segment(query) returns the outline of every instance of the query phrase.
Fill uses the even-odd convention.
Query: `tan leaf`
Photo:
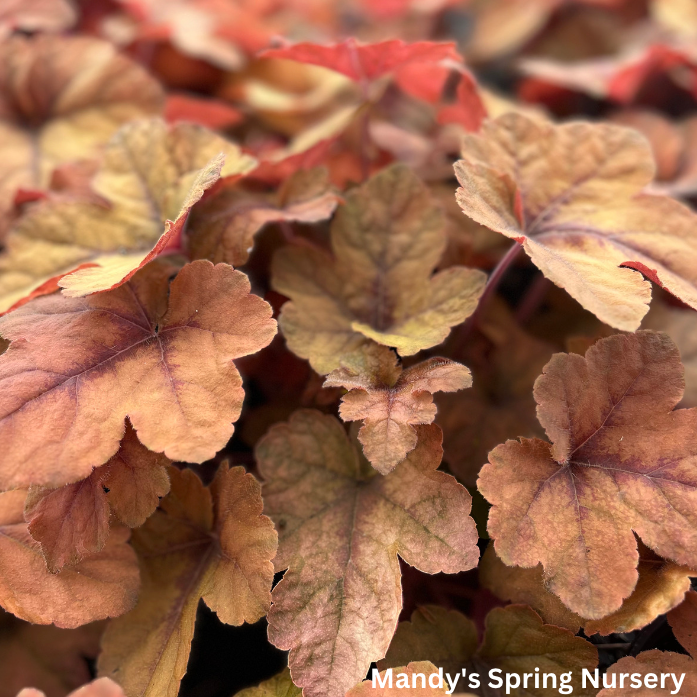
[[[108,205],[100,205],[89,200],[45,201],[23,217],[8,237],[6,253],[0,259],[0,310],[6,310],[35,295],[55,291],[57,282],[67,296],[76,297],[117,287],[155,256],[170,248],[179,249],[182,229],[192,207],[218,178],[247,172],[255,162],[233,145],[205,128],[191,124],[168,125],[156,119],[127,124],[116,134],[106,150],[104,162],[91,187]]]
[[[539,420],[553,444],[537,439],[510,441],[494,449],[480,474],[478,489],[492,504],[487,527],[499,557],[507,564],[531,568],[542,562],[546,585],[573,611],[590,619],[600,619],[618,610],[637,585],[638,550],[632,530],[657,554],[694,569],[697,565],[697,473],[695,469],[697,410],[672,410],[682,396],[684,382],[677,348],[666,335],[644,331],[631,335],[614,335],[596,342],[583,357],[573,354],[555,354],[535,384]]]
[[[509,113],[485,125],[480,135],[468,134],[463,145],[463,159],[454,165],[461,187],[456,195],[463,212],[474,220],[521,243],[541,272],[604,322],[619,329],[635,331],[648,308],[651,290],[643,274],[693,307],[697,307],[697,245],[693,233],[697,219],[689,209],[670,198],[639,193],[653,178],[654,166],[649,145],[636,131],[606,124],[573,123],[557,126]]]
[[[446,684],[434,688],[429,685],[429,677],[433,675],[438,676],[436,668],[433,664],[427,661],[411,662],[405,666],[401,666],[394,669],[392,682],[387,687],[373,686],[372,679],[365,680],[348,691],[345,697],[399,697],[403,694],[405,689],[409,688],[411,694],[416,694],[420,697],[438,697],[446,694]],[[385,679],[385,673],[380,673],[381,679]],[[438,682],[435,676],[431,682]]]
[[[692,570],[661,559],[640,543],[637,584],[631,595],[624,600],[619,610],[599,620],[587,620],[566,608],[559,598],[546,588],[543,571],[540,565],[531,569],[506,566],[496,555],[492,546],[488,547],[479,566],[480,583],[504,600],[528,604],[539,613],[546,623],[564,627],[576,633],[582,626],[586,635],[624,633],[640,629],[681,603],[690,587],[690,576],[696,574]]]
[[[294,685],[291,679],[289,670],[287,667],[279,674],[261,683],[255,687],[248,688],[236,693],[235,697],[302,697],[302,690]]]
[[[667,333],[675,343],[679,350],[685,373],[685,390],[682,405],[690,407],[697,406],[697,314],[689,309],[679,309],[671,307],[664,303],[656,301],[642,323],[642,328],[655,330]]]
[[[403,463],[385,477],[376,474],[360,457],[337,419],[312,410],[296,411],[287,424],[276,424],[256,447],[258,467],[264,479],[264,502],[280,533],[279,553],[274,562],[277,571],[289,569],[274,590],[272,607],[268,616],[270,641],[284,650],[290,650],[289,663],[294,683],[303,688],[305,697],[339,697],[366,674],[371,662],[384,656],[397,621],[402,601],[398,556],[425,573],[453,573],[474,567],[478,557],[476,526],[469,516],[472,498],[450,475],[436,471],[442,454],[440,430],[434,425],[418,427],[419,442]]]
[[[691,695],[697,693],[697,672],[694,660],[682,654],[652,650],[641,653],[636,657],[628,656],[621,659],[609,668],[606,675],[601,677],[600,686],[605,688],[598,693],[598,697],[666,697],[677,694],[676,685],[670,676],[671,672],[679,680],[684,673],[684,679],[679,688],[680,694]],[[632,678],[635,674],[639,676],[637,680],[640,686],[632,685]],[[662,686],[660,682],[661,674],[667,674]],[[648,676],[651,683],[645,682]],[[653,681],[649,676],[653,673]]]
[[[33,625],[20,620],[0,609],[0,674],[2,678],[0,685],[0,697],[13,697],[23,688],[30,684],[50,697],[63,697],[70,691],[91,680],[88,659],[95,659],[99,651],[99,641],[103,628],[102,623],[92,623],[73,630],[60,629],[52,625]]]
[[[324,387],[343,387],[350,391],[341,399],[340,416],[345,421],[363,420],[358,436],[367,458],[381,474],[388,474],[416,446],[417,434],[414,425],[432,423],[437,411],[431,395],[437,391],[452,392],[470,387],[472,380],[468,368],[446,358],[430,358],[403,371],[397,364],[397,357],[389,348],[377,345],[368,345],[360,352],[346,358],[341,367],[329,374],[324,383]]]
[[[668,614],[667,618],[675,636],[681,644],[693,657],[697,656],[697,592],[691,591],[686,594],[683,603]]]
[[[290,349],[300,357],[307,358],[318,373],[325,374],[340,367],[342,357],[352,353],[368,339],[396,348],[401,355],[409,355],[442,342],[453,327],[472,313],[484,286],[485,276],[481,271],[459,267],[451,267],[431,276],[446,245],[443,216],[432,200],[428,190],[407,167],[398,165],[380,172],[366,183],[348,194],[345,205],[339,207],[331,228],[332,255],[305,247],[288,247],[279,251],[273,260],[272,283],[277,291],[292,299],[281,308],[280,324]]]
[[[171,469],[171,490],[156,513],[133,533],[133,544],[141,560],[143,587],[138,605],[132,612],[110,623],[104,636],[98,666],[100,675],[111,677],[122,686],[129,697],[176,697],[181,679],[186,671],[198,604],[201,598],[226,624],[239,625],[245,622],[255,622],[265,614],[270,603],[273,568],[271,561],[276,551],[277,539],[272,522],[264,515],[259,483],[241,467],[230,469],[224,462],[210,487],[206,489],[193,471]]]
[[[227,187],[204,202],[193,211],[187,229],[190,252],[194,258],[206,258],[214,262],[225,262],[237,267],[246,264],[255,236],[267,223],[284,222],[315,223],[330,218],[339,202],[339,197],[330,187],[326,169],[297,172],[286,181],[277,194],[271,197],[256,196],[233,187]]]
[[[49,570],[54,573],[64,566],[74,564],[87,555],[99,552],[103,547],[109,534],[110,512],[114,513],[117,519],[131,528],[142,525],[158,506],[159,499],[169,491],[169,479],[166,468],[170,461],[161,454],[150,452],[140,444],[129,423],[118,452],[104,465],[95,469],[87,479],[56,489],[33,487],[29,489],[24,514],[30,534],[40,543]]]
[[[454,677],[466,666],[467,672],[455,689],[480,688],[469,682],[473,673],[478,673],[480,683],[489,683],[489,670],[498,669],[505,686],[484,694],[500,695],[509,694],[518,697],[543,697],[551,693],[549,689],[544,687],[543,674],[550,673],[555,675],[554,687],[563,681],[577,694],[590,696],[593,692],[582,688],[581,675],[583,669],[593,669],[598,663],[598,652],[591,643],[565,629],[547,624],[529,607],[520,604],[491,610],[486,617],[484,638],[477,649],[477,631],[473,622],[457,612],[431,606],[415,610],[410,621],[400,623],[381,667],[389,667],[407,660],[430,660]],[[539,683],[535,687],[535,674],[539,669]]]
[[[39,544],[30,536],[23,518],[25,492],[17,490],[0,494],[0,605],[21,619],[38,624],[54,624],[59,627],[72,628],[97,620],[120,615],[132,608],[135,603],[140,581],[135,554],[127,543],[130,533],[126,528],[115,528],[101,552],[91,556],[75,566],[63,569],[60,573],[52,574],[47,570]]]
[[[10,210],[17,190],[47,188],[53,168],[62,163],[94,156],[98,147],[106,143],[119,126],[132,119],[160,112],[163,106],[163,93],[157,82],[140,66],[126,57],[118,54],[112,44],[87,37],[71,37],[40,35],[32,38],[13,36],[0,45],[0,151],[5,172],[0,189],[0,209],[5,217]]]
[[[33,484],[54,487],[83,478],[117,452],[124,430],[124,418],[128,416],[143,445],[154,452],[164,452],[170,459],[200,462],[212,457],[230,438],[245,395],[233,359],[255,352],[270,342],[276,331],[269,304],[251,293],[248,277],[224,264],[197,261],[184,267],[170,284],[173,267],[160,261],[148,266],[118,289],[84,298],[68,298],[58,295],[37,299],[0,319],[0,332],[13,342],[0,359],[0,437],[4,450],[0,489]]]
[[[457,611],[433,605],[426,605],[419,608],[412,613],[410,621],[403,621],[399,623],[385,658],[377,663],[379,669],[403,665],[415,660],[427,660],[453,676],[459,672],[476,652],[479,643],[476,627],[472,621]]]

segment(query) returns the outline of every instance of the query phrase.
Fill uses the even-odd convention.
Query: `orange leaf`
[[[225,462],[207,489],[193,471],[170,469],[172,488],[156,513],[133,533],[133,544],[139,555],[143,570],[143,587],[138,604],[132,612],[110,623],[104,635],[98,667],[100,675],[114,677],[129,695],[157,695],[163,697],[176,697],[181,679],[186,670],[197,611],[201,598],[226,624],[240,625],[244,622],[255,622],[265,614],[270,603],[273,568],[271,561],[276,552],[277,536],[270,520],[264,515],[259,483],[241,467],[229,469]]]
[[[696,574],[693,570],[659,558],[640,543],[639,547],[638,582],[633,592],[617,611],[599,620],[587,620],[572,612],[546,587],[543,570],[539,565],[531,569],[506,566],[496,555],[492,544],[487,548],[479,568],[480,583],[504,600],[531,605],[547,623],[564,627],[576,633],[582,626],[587,637],[596,634],[626,633],[640,629],[681,603],[690,587],[690,576]]]
[[[287,424],[276,424],[255,448],[259,469],[264,479],[264,504],[279,529],[279,553],[274,562],[277,571],[288,569],[273,593],[273,604],[268,616],[270,641],[280,648],[290,650],[289,663],[294,683],[303,688],[305,697],[339,697],[366,674],[371,662],[385,655],[401,606],[401,576],[397,555],[426,573],[453,573],[475,567],[478,556],[476,527],[470,517],[471,497],[450,475],[436,471],[442,455],[440,430],[435,426],[419,426],[419,444],[393,472],[383,478],[363,462],[337,419],[312,410],[296,411]]]
[[[691,590],[685,597],[683,603],[668,614],[667,618],[675,636],[681,644],[693,657],[697,656],[697,592]]]
[[[471,683],[474,672],[479,675],[479,683],[489,683],[489,670],[499,669],[502,679],[509,681],[508,676],[518,675],[518,688],[512,678],[506,693],[536,697],[545,697],[551,692],[542,682],[535,688],[535,673],[542,675],[550,673],[560,678],[566,673],[566,684],[573,691],[568,693],[591,697],[592,692],[582,687],[581,673],[583,669],[593,669],[598,663],[598,652],[591,643],[565,629],[546,623],[530,608],[522,604],[492,609],[486,617],[484,637],[479,647],[476,627],[472,621],[459,613],[435,606],[421,607],[412,614],[411,621],[400,622],[385,659],[378,664],[381,669],[401,665],[408,661],[430,661],[451,675],[461,678],[455,689],[479,688]],[[524,681],[524,673],[529,676],[531,685]],[[491,694],[504,694],[503,690],[494,690]],[[466,673],[458,676],[462,667],[466,667]]]
[[[219,178],[241,174],[253,167],[254,160],[242,154],[237,147],[204,128],[190,124],[168,126],[160,120],[134,122],[123,127],[112,140],[105,153],[105,160],[92,185],[94,190],[106,203],[99,204],[91,200],[46,200],[24,216],[8,237],[8,249],[0,259],[0,311],[21,304],[24,297],[54,290],[53,280],[65,289],[64,294],[77,297],[118,287],[149,261],[163,253],[180,249],[181,233],[192,207]]]
[[[33,38],[14,36],[5,41],[0,48],[0,151],[7,173],[0,186],[0,210],[4,219],[10,211],[17,189],[40,189],[48,187],[53,168],[69,161],[96,156],[99,147],[106,143],[120,125],[132,119],[158,113],[162,109],[163,93],[156,81],[141,67],[126,57],[118,54],[110,43],[86,37],[69,37],[40,35]]]
[[[365,456],[381,474],[388,474],[417,445],[417,435],[414,425],[432,423],[437,411],[431,394],[438,391],[453,392],[470,387],[472,383],[471,374],[468,368],[448,359],[430,358],[403,371],[397,364],[397,357],[390,349],[377,345],[369,345],[352,360],[346,360],[341,367],[329,374],[324,383],[325,387],[343,387],[350,391],[341,399],[340,416],[345,421],[363,420],[363,424],[358,434]]]
[[[487,527],[497,553],[505,564],[530,567],[543,563],[547,587],[562,599],[566,606],[586,618],[599,619],[617,610],[637,585],[638,548],[632,530],[657,554],[689,567],[697,568],[697,519],[693,513],[697,499],[697,474],[695,467],[697,410],[687,409],[672,411],[683,395],[683,374],[677,349],[666,335],[643,331],[633,335],[615,335],[598,341],[587,351],[585,359],[575,354],[555,354],[534,386],[539,419],[552,443],[536,439],[510,441],[494,449],[480,475],[477,487],[492,504]]]
[[[329,219],[339,203],[339,197],[332,189],[328,181],[326,169],[316,169],[308,172],[300,171],[290,177],[274,197],[256,196],[233,187],[223,188],[205,201],[192,212],[187,231],[190,252],[194,258],[207,258],[214,262],[225,262],[238,267],[247,262],[257,232],[267,224],[281,221],[311,223]]]
[[[153,453],[140,444],[132,427],[128,423],[126,433],[116,454],[104,465],[95,469],[87,479],[56,489],[30,487],[24,513],[31,536],[40,543],[49,571],[55,572],[65,565],[76,564],[83,556],[101,551],[108,537],[110,513],[130,528],[141,526],[158,506],[159,499],[169,491],[169,480],[166,469],[170,461],[161,454]]]
[[[117,616],[131,609],[135,603],[140,583],[137,561],[133,550],[127,543],[130,533],[127,529],[118,528],[113,531],[102,551],[85,559],[77,565],[63,569],[60,573],[52,574],[47,570],[39,544],[32,539],[23,520],[25,492],[13,491],[0,494],[0,605],[21,619],[38,624],[54,624],[59,627],[72,628],[100,619]]]
[[[697,309],[697,245],[693,233],[697,218],[686,206],[666,197],[639,193],[653,178],[654,166],[648,143],[634,131],[606,124],[572,123],[558,126],[510,113],[484,126],[480,135],[467,134],[463,147],[463,158],[454,166],[462,188],[457,191],[458,202],[466,215],[485,226],[519,242],[541,271],[602,321],[623,330],[635,331],[648,308],[651,288],[638,271]]]
[[[201,462],[213,456],[229,440],[244,397],[240,375],[231,360],[259,350],[270,342],[276,331],[269,304],[251,293],[248,277],[228,266],[200,260],[184,267],[169,285],[172,266],[162,263],[151,264],[118,289],[84,299],[53,296],[39,298],[0,319],[0,332],[13,342],[0,359],[0,436],[4,450],[0,489],[33,484],[54,487],[88,476],[93,467],[106,462],[118,449],[127,415],[144,445],[175,460]]]

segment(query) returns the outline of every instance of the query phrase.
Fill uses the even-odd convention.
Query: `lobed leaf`
[[[279,553],[274,562],[277,571],[288,569],[273,592],[273,604],[268,616],[270,641],[280,648],[290,651],[289,662],[292,678],[306,696],[339,697],[366,674],[371,662],[385,655],[401,608],[401,588],[398,555],[425,573],[453,573],[475,567],[478,556],[476,528],[469,515],[471,500],[467,491],[450,476],[436,471],[442,454],[440,430],[435,426],[418,426],[419,442],[403,463],[384,478],[362,463],[338,420],[315,411],[297,411],[287,424],[275,425],[256,447],[259,471],[264,478],[264,502],[279,531]]]
[[[589,619],[600,619],[617,610],[637,585],[638,550],[632,530],[657,554],[693,569],[697,564],[697,538],[694,513],[697,500],[697,472],[695,466],[697,411],[690,409],[672,411],[682,396],[684,382],[678,351],[667,335],[644,331],[631,335],[615,335],[596,342],[583,357],[573,354],[555,354],[536,383],[534,391],[539,419],[552,443],[533,438],[510,441],[493,449],[477,483],[480,491],[492,504],[487,527],[499,557],[507,564],[531,568],[542,562],[546,584],[569,609]]]
[[[226,265],[197,261],[184,267],[170,284],[173,267],[163,263],[150,264],[120,288],[85,298],[41,297],[0,319],[0,332],[13,342],[0,359],[0,439],[5,450],[0,489],[32,485],[55,487],[84,478],[117,452],[124,430],[124,418],[128,416],[143,445],[174,460],[201,462],[211,457],[229,441],[245,395],[233,360],[266,347],[276,332],[269,305],[251,293],[248,277]]]
[[[360,187],[350,192],[334,218],[331,229],[332,256],[320,250],[296,247],[284,248],[275,255],[272,266],[272,282],[274,289],[292,299],[282,307],[279,322],[289,348],[300,357],[308,359],[317,372],[325,374],[340,367],[342,359],[356,351],[370,339],[381,344],[395,347],[401,355],[411,355],[442,342],[453,326],[463,321],[472,313],[483,290],[485,277],[481,271],[452,266],[432,276],[446,243],[443,219],[440,210],[431,199],[428,190],[407,167],[397,165],[382,171]]]
[[[633,130],[605,124],[573,123],[557,126],[517,114],[507,114],[485,125],[480,135],[467,134],[463,146],[463,158],[454,167],[461,186],[457,193],[458,203],[468,217],[520,243],[539,270],[605,323],[623,330],[636,331],[649,306],[651,290],[641,273],[692,307],[697,308],[697,244],[692,233],[697,220],[691,210],[670,198],[639,193],[653,178],[654,166],[648,143]]]
[[[510,605],[504,608],[495,608],[488,613],[485,623],[485,632],[481,645],[477,649],[477,631],[473,622],[459,613],[432,606],[418,609],[412,615],[411,622],[402,622],[398,627],[385,659],[380,664],[380,668],[386,668],[407,660],[430,660],[454,676],[464,665],[469,673],[478,672],[482,681],[488,680],[489,669],[499,668],[503,674],[516,674],[520,676],[522,685],[509,692],[516,697],[542,697],[550,692],[542,683],[536,688],[533,683],[526,686],[522,676],[526,673],[533,676],[537,668],[541,674],[552,673],[557,676],[571,672],[573,694],[591,695],[590,690],[582,687],[581,678],[582,668],[592,670],[598,663],[598,652],[591,643],[565,629],[547,624],[529,607],[522,605]],[[496,690],[491,694],[504,694]]]
[[[0,310],[11,309],[38,295],[49,293],[62,286],[64,295],[77,297],[115,288],[127,281],[150,260],[165,251],[180,249],[182,231],[192,207],[218,179],[246,172],[256,164],[253,159],[241,153],[238,147],[202,127],[189,124],[170,126],[157,119],[130,123],[119,130],[107,147],[104,162],[92,183],[93,190],[107,203],[98,203],[85,199],[44,201],[24,216],[8,237],[7,250],[0,259]]]
[[[39,35],[32,38],[17,35],[6,39],[0,47],[0,151],[6,172],[0,185],[0,210],[5,218],[10,211],[17,191],[47,188],[53,168],[63,163],[97,156],[99,147],[106,143],[120,126],[132,119],[160,113],[165,98],[159,84],[139,65],[116,51],[112,44],[89,37]]]
[[[575,633],[582,627],[586,636],[597,634],[627,633],[642,628],[660,616],[680,605],[690,587],[690,576],[696,575],[693,570],[661,559],[640,543],[639,547],[638,580],[635,589],[618,610],[599,620],[588,620],[569,610],[546,586],[543,570],[540,565],[531,569],[507,566],[496,556],[493,546],[488,547],[479,566],[480,583],[503,600],[528,604],[539,613],[545,622],[566,628]]]
[[[84,556],[98,552],[103,548],[109,534],[111,513],[122,523],[132,528],[142,525],[158,506],[160,498],[169,492],[168,459],[160,454],[152,452],[140,444],[129,423],[118,451],[105,465],[95,469],[86,479],[55,489],[30,487],[24,513],[30,535],[40,543],[49,571],[55,572],[64,566],[78,563]]]
[[[256,235],[266,224],[277,222],[292,222],[315,223],[330,218],[339,202],[339,196],[331,189],[325,169],[296,172],[287,180],[274,197],[254,197],[249,193],[230,187],[223,189],[196,208],[192,213],[188,227],[189,251],[196,258],[207,258],[214,262],[225,262],[237,267],[246,263]]]
[[[612,682],[614,673],[615,687],[604,688],[598,693],[598,697],[665,697],[676,694],[674,682],[669,678],[662,688],[657,680],[655,687],[648,687],[643,684],[644,677],[648,674],[658,675],[660,680],[660,674],[674,674],[679,679],[682,673],[686,675],[679,691],[684,694],[693,694],[697,688],[697,672],[692,658],[681,654],[652,650],[640,653],[637,657],[627,656],[618,661],[608,669],[608,682]],[[620,682],[622,673],[630,675],[637,674],[642,682],[642,687],[637,689],[631,687],[630,678],[626,678],[620,688]]]
[[[107,626],[98,665],[100,675],[112,678],[122,686],[129,697],[176,697],[187,666],[197,609],[201,598],[223,623],[234,625],[256,621],[264,616],[270,603],[273,568],[271,561],[276,552],[277,537],[270,519],[261,514],[263,507],[259,483],[241,467],[230,468],[224,462],[210,487],[205,487],[193,471],[170,469],[171,490],[156,513],[133,534],[133,544],[141,561],[143,586],[139,602],[133,611]]]
[[[118,616],[131,609],[135,603],[140,583],[136,558],[132,548],[127,544],[130,532],[122,527],[114,529],[102,551],[57,574],[52,574],[48,571],[38,543],[31,538],[23,519],[25,491],[13,491],[0,494],[0,605],[19,618],[37,624],[54,624],[58,627],[73,628],[101,619]]]
[[[388,474],[417,445],[417,435],[414,425],[432,423],[436,413],[431,394],[437,391],[452,392],[472,386],[471,372],[464,366],[445,358],[430,358],[403,371],[397,364],[397,358],[391,350],[378,345],[369,345],[359,354],[349,357],[339,369],[332,371],[324,382],[324,387],[343,387],[350,391],[342,397],[339,413],[344,421],[364,420],[358,435],[366,457],[381,474]]]

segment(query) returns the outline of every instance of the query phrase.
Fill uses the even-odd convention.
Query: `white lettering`
[[[584,668],[582,671],[582,686],[585,690],[586,686],[586,680],[590,681],[591,685],[596,689],[600,687],[599,676],[599,671],[596,667],[593,677],[588,670]]]
[[[448,672],[446,676],[450,689],[446,690],[446,694],[453,694],[459,680],[460,675],[456,673],[453,680]]]
[[[496,688],[500,688],[503,684],[503,680],[499,677],[503,670],[496,668],[489,671],[489,678],[496,681],[495,683],[490,681],[489,683],[489,687]]]
[[[442,689],[444,687],[443,668],[439,667],[437,675],[436,673],[431,673],[428,679],[429,687],[434,688],[438,688]],[[438,682],[434,686],[433,682],[433,678],[436,678]]]
[[[374,689],[378,686],[382,688],[388,687],[392,690],[392,685],[393,669],[389,668],[384,672],[384,676],[381,680],[379,671],[377,669],[373,669],[372,676],[372,688]]]
[[[521,680],[519,675],[515,673],[506,673],[506,693],[507,695],[511,694],[511,689],[517,689],[520,685]]]
[[[676,689],[673,691],[671,691],[671,694],[678,694],[680,690],[685,677],[685,673],[681,674],[680,675],[680,680],[678,681],[676,676],[675,674],[671,674],[671,676],[674,682]]]

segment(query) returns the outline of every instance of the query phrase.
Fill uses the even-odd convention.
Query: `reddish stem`
[[[518,242],[514,242],[494,268],[489,278],[475,310],[471,316],[463,323],[459,337],[461,341],[468,337],[473,328],[476,326],[477,320],[480,315],[487,301],[497,288],[502,278],[508,269],[513,263],[522,247]]]

